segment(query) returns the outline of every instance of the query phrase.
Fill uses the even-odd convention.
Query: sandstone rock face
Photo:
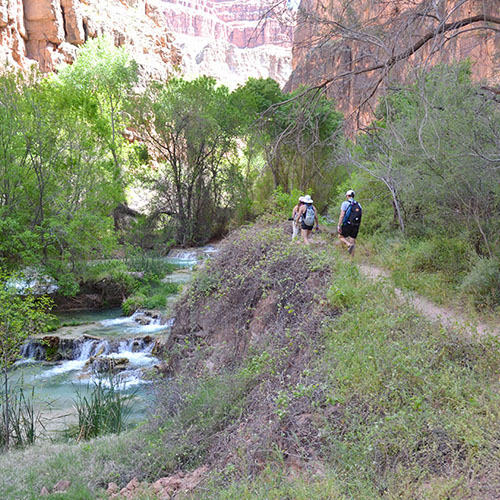
[[[231,87],[245,82],[248,77],[272,77],[282,85],[287,81],[291,70],[292,29],[281,25],[276,19],[265,17],[265,11],[262,0],[165,0],[148,5],[149,15],[155,18],[159,25],[165,25],[173,34],[182,54],[181,70],[189,77],[206,74],[214,77]]]
[[[380,78],[381,71],[362,72],[411,46],[425,34],[436,29],[438,17],[455,10],[444,22],[455,22],[466,17],[484,14],[498,17],[498,0],[468,0],[459,6],[454,0],[442,0],[432,4],[435,11],[410,24],[410,11],[418,4],[422,5],[425,0],[414,2],[395,0],[391,2],[374,2],[370,0],[353,0],[350,4],[361,25],[369,26],[374,35],[370,42],[351,33],[351,41],[347,41],[348,32],[342,41],[331,39],[327,41],[322,35],[332,28],[331,20],[344,15],[348,23],[349,19],[343,10],[344,3],[340,0],[301,0],[299,22],[294,33],[293,62],[293,71],[285,89],[292,90],[303,84],[310,85],[321,85],[326,79],[360,70],[357,74],[338,78],[328,87],[328,95],[336,99],[341,110],[355,121],[354,128],[364,125],[371,120],[373,109],[379,96],[391,79],[383,78],[377,88],[373,88]],[[449,63],[470,58],[473,75],[476,81],[485,80],[496,85],[500,83],[499,53],[500,47],[500,32],[471,29],[456,37],[453,31],[436,37],[410,57],[397,63],[392,67],[391,74],[394,81],[405,77],[418,68],[429,67],[438,63]],[[377,48],[377,28],[393,34],[392,38],[387,36]]]
[[[118,45],[126,45],[142,69],[143,76],[164,79],[171,73],[173,67],[180,64],[180,55],[173,43],[173,39],[164,25],[159,24],[148,15],[151,1],[162,4],[160,0],[0,0],[0,63],[26,69],[36,62],[43,72],[53,71],[62,63],[70,63],[74,60],[78,47],[88,39],[101,35],[108,35]]]

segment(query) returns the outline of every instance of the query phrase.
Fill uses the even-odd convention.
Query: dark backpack
[[[348,224],[355,225],[359,226],[361,222],[362,212],[361,205],[356,201],[352,201],[347,209],[343,220],[343,224]]]

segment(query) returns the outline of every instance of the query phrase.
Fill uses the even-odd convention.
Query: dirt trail
[[[458,327],[464,329],[464,332],[470,335],[478,334],[483,335],[491,334],[500,336],[500,327],[492,327],[484,323],[472,321],[464,316],[459,312],[453,309],[439,306],[427,299],[417,294],[407,292],[395,287],[396,294],[403,299],[407,300],[417,311],[431,320],[440,322],[445,327]],[[369,264],[357,264],[363,274],[373,279],[385,279],[390,280],[390,275],[388,271]]]

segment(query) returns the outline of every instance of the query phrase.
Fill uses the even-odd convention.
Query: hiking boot
[[[348,245],[348,249],[347,249],[349,254],[352,256],[354,255],[355,244],[353,243]]]

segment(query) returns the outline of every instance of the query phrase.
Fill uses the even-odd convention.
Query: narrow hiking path
[[[455,309],[440,306],[420,295],[410,292],[403,291],[402,289],[395,287],[391,280],[390,273],[386,270],[370,264],[364,263],[357,263],[358,267],[364,275],[372,279],[382,279],[386,280],[393,286],[397,296],[407,301],[420,313],[424,316],[433,321],[437,321],[446,327],[458,327],[464,330],[464,332],[471,336],[477,334],[482,335],[486,335],[490,334],[500,336],[500,325],[493,326],[480,322],[471,320]]]

